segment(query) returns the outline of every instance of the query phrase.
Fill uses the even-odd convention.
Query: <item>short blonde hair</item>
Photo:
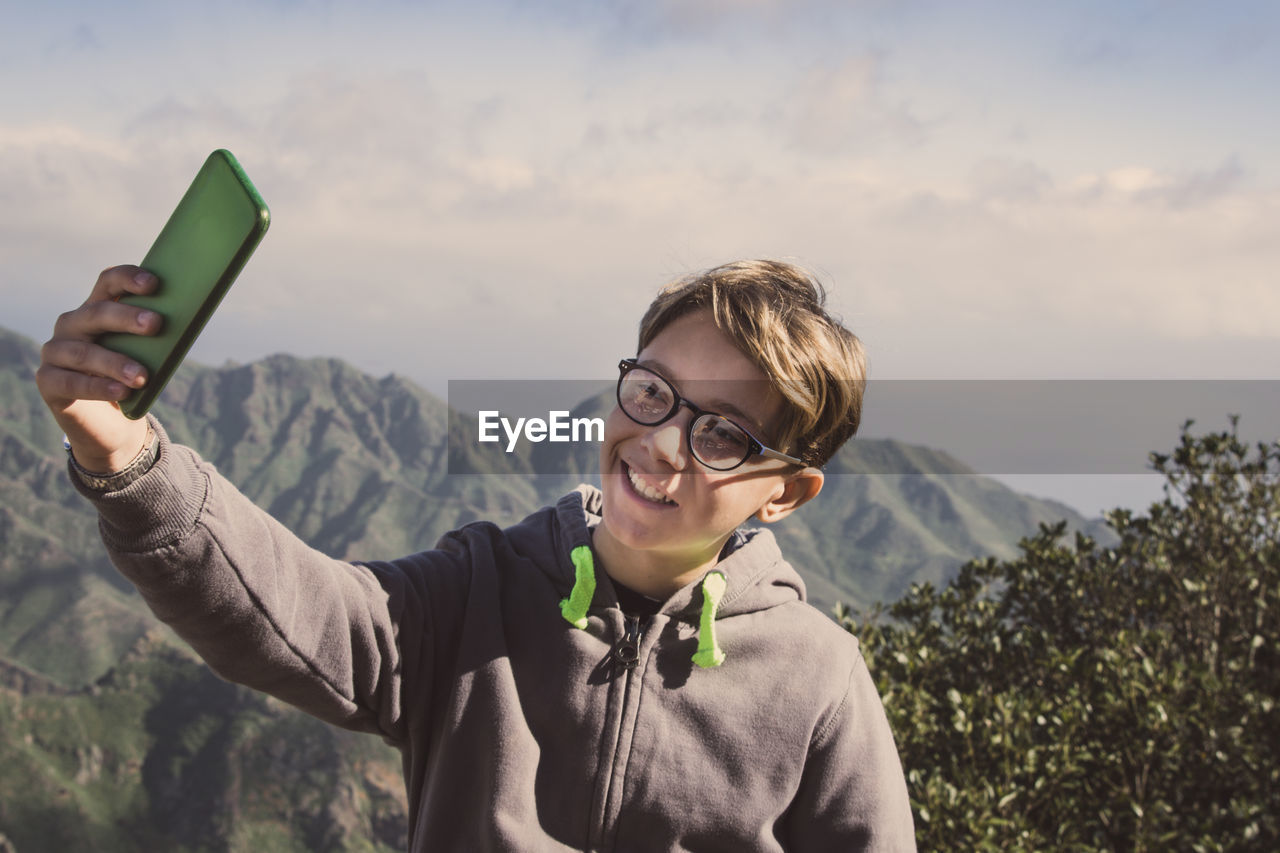
[[[820,467],[858,430],[866,372],[865,352],[858,338],[825,311],[825,290],[812,274],[795,265],[774,260],[754,260],[729,263],[671,283],[658,294],[641,320],[638,351],[642,350],[671,322],[692,312],[709,308],[716,324],[769,379],[785,400],[785,411],[774,438],[779,449],[803,460],[808,465]]]

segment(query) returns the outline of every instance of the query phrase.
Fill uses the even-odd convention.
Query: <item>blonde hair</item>
[[[766,375],[785,400],[784,416],[774,437],[780,449],[817,468],[825,464],[859,427],[866,372],[865,352],[858,338],[825,311],[825,289],[810,273],[795,265],[773,260],[751,260],[726,264],[669,284],[656,297],[641,320],[638,351],[642,350],[671,322],[694,311],[709,309],[718,328]]]

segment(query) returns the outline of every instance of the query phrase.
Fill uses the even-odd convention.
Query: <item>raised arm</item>
[[[392,571],[380,571],[330,558],[308,546],[241,494],[191,449],[171,443],[156,419],[132,420],[122,415],[116,402],[147,380],[139,365],[94,343],[98,335],[110,331],[155,333],[161,320],[151,312],[114,301],[121,294],[151,292],[156,279],[135,267],[118,267],[103,271],[85,304],[58,317],[53,336],[44,346],[36,379],[43,397],[65,432],[78,467],[102,478],[130,465],[141,450],[158,444],[157,459],[145,474],[118,488],[75,472],[72,482],[98,509],[100,531],[115,566],[136,586],[157,616],[175,629],[220,675],[282,698],[323,719],[397,739],[403,734],[399,621],[405,610],[422,610],[426,583],[440,583],[452,573],[412,572],[412,560]],[[432,665],[411,649],[415,676],[428,674]],[[423,626],[427,615],[417,611],[412,622]],[[421,555],[424,570],[437,555]]]

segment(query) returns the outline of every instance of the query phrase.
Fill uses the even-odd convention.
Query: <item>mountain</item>
[[[224,682],[156,630],[142,636],[106,675],[87,687],[71,690],[10,666],[0,666],[0,849],[79,851],[319,851],[342,850],[393,851],[405,849],[407,815],[398,756],[378,740],[336,729],[253,691]]]
[[[511,524],[583,480],[598,482],[595,444],[533,445],[531,454],[471,454],[450,439],[470,428],[440,400],[400,376],[373,378],[335,359],[300,359],[280,354],[251,364],[216,369],[188,363],[168,386],[156,411],[174,439],[192,445],[250,497],[315,547],[342,558],[388,559],[431,546],[443,532],[477,518]],[[1016,542],[1044,523],[1066,518],[1071,527],[1097,534],[1104,529],[1061,504],[1020,495],[973,472],[941,451],[889,441],[855,439],[830,463],[823,495],[773,528],[789,558],[801,573],[814,603],[827,610],[838,600],[859,607],[896,598],[915,581],[940,581],[971,556],[1012,556]],[[35,343],[0,329],[0,655],[74,686],[100,677],[154,622],[102,555],[92,513],[67,480],[58,431],[36,392],[32,376],[39,357]],[[582,401],[573,416],[603,416],[611,402],[608,393]],[[865,473],[888,469],[905,473],[889,475]]]
[[[254,849],[394,849],[403,832],[404,806],[396,754],[377,741],[328,729],[291,710],[212,677],[154,619],[102,554],[93,513],[67,480],[60,435],[33,386],[39,348],[25,337],[0,329],[0,849]],[[596,445],[533,445],[526,454],[483,453],[456,438],[475,426],[440,400],[399,376],[371,377],[338,360],[274,356],[251,364],[213,368],[187,363],[170,383],[155,411],[175,440],[192,445],[253,500],[314,546],[341,558],[389,559],[430,546],[450,528],[478,519],[511,524],[591,476]],[[1059,518],[1094,535],[1103,529],[1060,504],[1019,495],[936,450],[888,441],[854,440],[830,463],[823,496],[774,528],[782,547],[805,580],[811,600],[826,610],[840,600],[857,607],[897,598],[912,582],[943,580],[974,555],[1012,556],[1018,539]],[[581,401],[574,416],[602,416],[612,404],[608,391]]]

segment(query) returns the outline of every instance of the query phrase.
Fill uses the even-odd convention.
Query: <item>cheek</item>
[[[604,431],[604,446],[609,447],[618,443],[633,434],[637,425],[626,416],[618,407],[614,406],[605,420]]]
[[[617,444],[627,436],[627,426],[632,423],[620,410],[616,405],[605,419],[603,439],[600,456],[602,472],[607,471]]]
[[[705,487],[707,494],[716,507],[717,513],[735,519],[736,524],[753,517],[758,509],[767,503],[776,487],[773,483],[730,472],[708,475]]]

